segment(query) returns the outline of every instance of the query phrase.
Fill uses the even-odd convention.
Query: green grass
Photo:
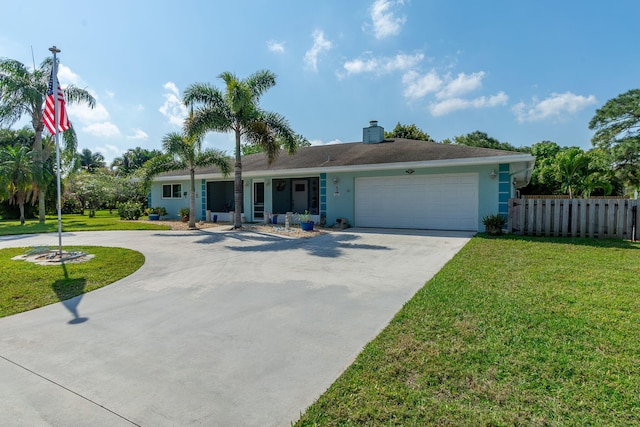
[[[623,426],[640,425],[640,244],[627,242],[513,237],[490,238],[479,236],[472,239],[453,259],[408,302],[379,336],[367,345],[355,361],[301,418],[296,426],[420,426],[431,425],[454,426],[466,425],[479,426]]]
[[[120,230],[166,230],[171,228],[169,226],[157,224],[150,224],[139,221],[120,221],[119,217],[116,211],[111,214],[106,211],[97,211],[95,218],[89,218],[88,214],[84,215],[74,214],[62,215],[62,232],[79,231]],[[4,220],[0,221],[0,236],[5,235],[28,234],[58,232],[57,215],[46,216],[46,223],[40,224],[37,219],[30,219],[25,222],[25,225],[21,226],[19,220]]]
[[[44,266],[20,260],[10,260],[15,256],[24,254],[27,248],[9,248],[0,250],[0,317],[30,310],[56,302],[65,300],[110,284],[133,273],[144,264],[144,256],[136,251],[120,248],[83,246],[63,249],[68,250],[76,250],[95,255],[93,259],[82,263],[53,266]]]

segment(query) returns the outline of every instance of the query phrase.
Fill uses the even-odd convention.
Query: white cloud
[[[139,140],[148,139],[148,134],[140,129],[134,129],[134,131],[133,135],[131,135],[127,136],[128,139],[132,139]]]
[[[564,114],[572,114],[581,110],[590,105],[596,104],[597,101],[594,95],[584,96],[574,94],[570,92],[563,93],[553,93],[547,98],[541,101],[534,97],[529,105],[522,102],[516,104],[512,109],[516,115],[519,122],[537,121],[553,117],[561,118]]]
[[[59,64],[58,69],[58,79],[60,82],[60,86],[64,87],[71,84],[78,86],[84,86],[82,79],[68,67],[63,64]]]
[[[92,109],[85,104],[67,104],[67,110],[71,123],[79,121],[84,124],[91,123],[109,121],[110,115],[102,103],[96,103],[95,107]]]
[[[447,99],[457,97],[475,90],[481,87],[485,74],[483,71],[475,73],[468,75],[464,73],[460,73],[455,79],[451,80],[449,76],[447,76],[447,82],[445,85],[435,96],[439,99]]]
[[[402,26],[406,21],[406,17],[404,16],[396,17],[394,13],[391,9],[398,5],[405,3],[401,0],[396,1],[388,0],[376,0],[371,7],[370,11],[374,35],[378,39],[382,39],[386,37],[399,34]]]
[[[433,116],[441,116],[456,111],[472,108],[480,108],[493,107],[506,104],[508,100],[508,96],[503,92],[499,92],[498,94],[488,97],[483,96],[473,99],[451,98],[445,100],[430,104],[429,109]]]
[[[182,103],[179,96],[179,91],[175,83],[169,81],[163,86],[166,92],[162,95],[165,97],[165,101],[159,109],[160,113],[167,118],[170,123],[176,126],[181,127],[184,121],[187,116],[188,110]]]
[[[345,62],[343,66],[347,73],[348,74],[356,74],[368,72],[374,72],[379,75],[392,72],[398,70],[405,70],[413,67],[425,58],[423,53],[418,53],[413,55],[399,54],[394,57],[383,57],[364,59],[360,58]]]
[[[412,70],[408,72],[403,76],[402,81],[405,86],[403,94],[405,97],[415,99],[422,98],[428,94],[436,92],[440,90],[444,81],[439,77],[437,72],[433,70],[426,74],[421,76],[418,72]]]
[[[107,90],[105,90],[106,95],[110,98],[113,98],[115,95],[115,93],[111,91]]]
[[[331,145],[340,144],[344,142],[339,139],[335,139],[327,142],[325,142],[321,140],[310,140],[310,142],[312,146],[327,145]]]
[[[305,53],[304,60],[307,67],[317,72],[317,64],[318,56],[322,53],[329,51],[332,47],[332,43],[324,38],[324,33],[320,30],[315,30],[312,35],[314,42],[312,47]]]
[[[83,131],[90,134],[95,136],[106,137],[119,136],[120,132],[117,126],[109,122],[105,122],[101,123],[94,123],[86,126],[82,128]]]
[[[113,145],[109,144],[105,144],[104,146],[99,146],[94,148],[93,151],[100,152],[105,158],[106,159],[113,159],[113,157],[119,156],[122,152],[119,148]]]
[[[284,53],[285,51],[284,42],[277,42],[272,40],[267,42],[267,47],[269,51],[277,53]]]

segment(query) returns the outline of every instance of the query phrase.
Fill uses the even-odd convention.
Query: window
[[[162,198],[165,199],[172,199],[170,198],[177,199],[182,198],[182,189],[181,184],[164,184],[162,187],[162,191],[163,193]]]

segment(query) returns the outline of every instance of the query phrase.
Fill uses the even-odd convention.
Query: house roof
[[[288,155],[285,150],[281,150],[276,160],[270,166],[264,153],[260,153],[244,156],[242,160],[243,175],[252,176],[259,175],[269,175],[300,172],[301,169],[307,171],[385,169],[389,168],[443,166],[457,164],[479,164],[524,162],[533,162],[535,158],[526,153],[484,148],[396,138],[375,144],[366,144],[358,142],[302,147],[293,155]],[[197,175],[215,176],[220,174],[219,168],[214,167],[198,170]],[[188,176],[187,170],[165,173],[158,178],[167,177]]]

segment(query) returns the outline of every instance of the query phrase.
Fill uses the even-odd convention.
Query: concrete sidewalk
[[[71,301],[0,319],[0,424],[12,426],[121,426],[133,425],[156,426],[193,425],[222,426],[289,426],[349,365],[364,346],[384,328],[401,306],[467,242],[472,233],[354,229],[309,239],[292,239],[241,231],[119,231],[64,233],[63,245],[121,246],[141,251],[147,259],[143,267],[127,278]],[[14,246],[57,245],[57,234],[0,237],[0,248]],[[74,324],[69,306],[73,306],[86,321]]]

